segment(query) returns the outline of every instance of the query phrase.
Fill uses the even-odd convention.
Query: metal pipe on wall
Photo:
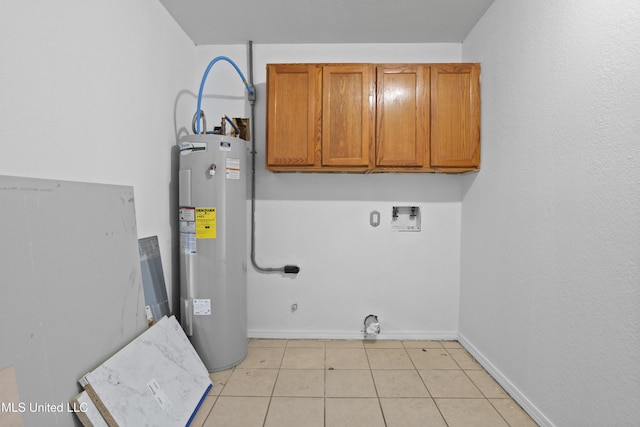
[[[257,271],[265,273],[274,272],[279,272],[297,274],[301,269],[296,265],[287,265],[280,267],[263,267],[258,264],[255,258],[255,211],[256,189],[256,181],[255,160],[256,154],[255,135],[255,122],[254,118],[256,93],[253,81],[253,41],[248,41],[248,65],[249,85],[253,92],[249,94],[250,110],[251,160],[251,240],[250,257],[252,265]]]

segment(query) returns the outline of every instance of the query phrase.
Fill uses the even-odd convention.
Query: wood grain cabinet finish
[[[414,64],[404,65],[381,65],[377,66],[376,153],[376,159],[375,166],[379,168],[404,168],[408,167],[423,168],[428,168],[430,164],[429,157],[429,143],[430,71],[429,66]]]
[[[374,90],[375,77],[372,64],[268,64],[267,69],[267,134],[266,155],[267,169],[278,171],[344,171],[363,172],[373,168],[372,149],[374,130],[375,95]]]
[[[480,155],[480,64],[268,64],[267,69],[267,168],[274,171],[417,172],[442,172],[457,173],[479,169]]]
[[[431,166],[435,168],[479,168],[480,156],[480,98],[479,77],[480,69],[479,64],[439,64],[431,66]]]
[[[322,66],[322,92],[323,96],[322,111],[322,166],[334,166],[370,169],[372,164],[370,155],[373,135],[374,87],[372,66],[368,64],[343,64]]]
[[[320,134],[318,128],[320,116],[320,89],[321,75],[317,73],[317,67],[312,64],[283,64],[281,65],[268,65],[267,70],[267,140],[266,159],[268,167],[278,168],[282,167],[292,169],[316,166],[316,158],[320,155],[316,142]]]

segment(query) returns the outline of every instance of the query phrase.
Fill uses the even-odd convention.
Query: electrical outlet
[[[374,210],[375,211],[371,211],[370,216],[370,224],[372,227],[376,227],[380,225],[380,214],[379,212]]]

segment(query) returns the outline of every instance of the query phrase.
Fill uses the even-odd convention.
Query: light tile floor
[[[250,339],[247,358],[235,368],[210,374],[213,386],[193,421],[193,426],[256,427],[398,427],[429,426],[469,427],[532,426],[537,425],[508,395],[459,343],[452,341],[414,341],[282,340]]]

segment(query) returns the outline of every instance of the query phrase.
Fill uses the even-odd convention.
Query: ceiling
[[[209,44],[243,44],[249,41],[262,44],[320,43],[458,43],[463,41],[494,0],[269,0],[235,0],[226,2],[211,0],[159,0],[196,45]]]

